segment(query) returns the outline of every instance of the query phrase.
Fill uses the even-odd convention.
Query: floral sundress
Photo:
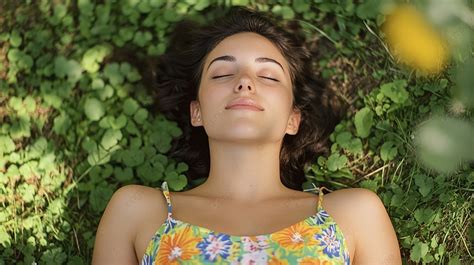
[[[167,183],[163,182],[161,189],[166,199],[168,208],[168,217],[152,237],[141,260],[142,265],[158,264],[162,265],[173,264],[230,264],[235,265],[239,264],[252,265],[268,264],[281,265],[330,265],[335,264],[350,265],[350,258],[345,239],[342,231],[335,221],[322,207],[323,194],[321,190],[326,187],[319,188],[319,200],[317,213],[305,219],[279,231],[269,234],[254,236],[237,236],[216,232],[206,228],[190,224],[172,217],[172,207]]]

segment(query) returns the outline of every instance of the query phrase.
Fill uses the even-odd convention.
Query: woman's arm
[[[139,185],[127,185],[119,189],[114,193],[107,206],[100,221],[97,231],[96,236],[92,260],[92,265],[111,264],[137,264],[137,258],[135,253],[134,244],[136,229],[140,216],[140,208],[136,205],[143,192]]]
[[[378,195],[371,191],[366,189],[356,189],[357,191],[353,199],[357,206],[356,214],[357,218],[354,219],[354,228],[356,246],[353,265],[400,265],[402,264],[399,246],[397,237],[389,216],[383,204]]]

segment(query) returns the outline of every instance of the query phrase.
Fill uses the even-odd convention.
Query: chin
[[[258,131],[254,128],[237,128],[231,131],[220,132],[213,137],[209,137],[221,141],[231,142],[252,143],[277,142],[282,139],[274,139],[275,137],[278,138],[275,134],[270,134],[261,130],[260,127]]]
[[[249,129],[247,130],[236,130],[229,132],[225,133],[227,134],[221,134],[222,138],[225,138],[229,140],[234,140],[232,139],[239,140],[257,140],[263,138],[265,138],[260,134],[262,133],[255,130]]]

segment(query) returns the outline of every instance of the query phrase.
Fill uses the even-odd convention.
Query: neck
[[[283,185],[280,179],[280,151],[281,143],[270,142],[258,144],[254,143],[228,142],[221,142],[209,139],[210,157],[210,170],[208,178],[199,188],[208,191],[215,196],[220,198],[244,202],[247,201],[253,201],[264,200],[272,198],[281,197],[282,193],[290,191]]]

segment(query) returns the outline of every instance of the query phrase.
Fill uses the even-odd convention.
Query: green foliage
[[[369,1],[365,1],[356,8],[356,13],[358,17],[362,19],[375,18],[379,13],[380,7],[383,2],[384,1],[374,0],[367,0]]]
[[[422,127],[418,129],[415,135],[415,142],[419,147],[419,152],[420,160],[426,165],[441,172],[448,173],[459,168],[460,162],[469,161],[474,159],[474,154],[472,151],[474,147],[474,139],[472,136],[474,132],[474,125],[468,124],[460,119],[434,117],[424,123]]]
[[[472,84],[474,83],[474,77],[472,73],[474,72],[474,58],[470,57],[464,65],[458,66],[456,77],[457,85],[455,88],[455,92],[460,100],[467,106],[474,108],[474,92],[472,88]]]
[[[370,108],[365,107],[367,108],[363,108],[356,113],[354,117],[354,123],[356,127],[357,135],[361,137],[361,138],[365,138],[369,136],[370,135],[370,131],[373,125],[373,113],[370,109]]]
[[[384,19],[379,10],[382,1],[340,1],[318,0],[311,2],[301,0],[264,2],[260,1],[154,0],[100,1],[80,0],[75,1],[33,1],[0,3],[2,12],[0,40],[0,188],[0,264],[89,264],[99,219],[112,195],[119,187],[133,183],[157,187],[165,180],[173,191],[185,190],[199,184],[201,180],[190,182],[186,176],[188,165],[167,157],[172,141],[183,133],[176,123],[168,120],[160,114],[151,112],[153,102],[141,82],[142,78],[137,68],[127,61],[113,56],[122,48],[133,50],[137,58],[158,56],[165,51],[173,24],[187,15],[202,22],[217,16],[231,5],[244,5],[271,12],[283,21],[294,19],[300,23],[308,44],[317,46],[319,54],[315,58],[321,75],[340,86],[341,97],[352,105],[345,117],[330,136],[330,154],[317,157],[306,173],[307,181],[302,188],[322,185],[335,188],[362,187],[377,192],[387,209],[397,233],[405,262],[429,264],[465,264],[472,260],[472,232],[465,232],[471,221],[473,170],[467,162],[474,160],[470,145],[459,145],[456,139],[469,138],[473,129],[460,120],[473,121],[469,111],[453,114],[453,119],[435,120],[426,124],[448,129],[456,127],[456,134],[436,136],[433,141],[417,141],[421,133],[431,134],[430,130],[415,131],[419,122],[433,115],[448,113],[452,95],[458,95],[465,106],[472,107],[472,58],[464,65],[452,66],[460,69],[454,75],[447,71],[445,76],[427,78],[416,76],[403,69],[397,70],[381,42],[376,29]],[[436,162],[432,165],[451,166],[455,172],[436,173],[420,164],[423,160]],[[425,146],[429,157],[418,158],[414,152],[415,144]],[[457,145],[442,145],[454,141]]]
[[[59,78],[63,78],[67,76],[68,81],[72,83],[76,82],[81,78],[83,69],[79,63],[73,60],[67,60],[64,56],[60,56],[55,58],[54,63],[54,71],[55,75]]]
[[[105,108],[102,102],[96,98],[89,98],[85,100],[84,108],[84,112],[87,117],[88,118],[92,121],[98,121],[105,113]]]
[[[0,137],[0,152],[3,154],[7,154],[15,150],[15,144],[11,138],[7,135],[3,135],[1,136]]]

